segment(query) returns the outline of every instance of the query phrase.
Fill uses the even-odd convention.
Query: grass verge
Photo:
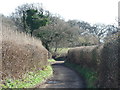
[[[53,72],[52,68],[50,65],[45,67],[43,68],[45,69],[34,72],[28,72],[27,75],[26,73],[22,79],[14,80],[10,79],[6,79],[4,83],[4,84],[1,85],[3,89],[4,88],[32,88],[41,83],[46,79],[52,76]]]
[[[65,63],[66,66],[70,67],[79,73],[80,73],[80,76],[81,74],[84,78],[86,82],[87,86],[87,88],[95,88],[95,83],[97,79],[97,73],[90,69],[91,68],[82,67],[79,65],[69,63]]]
[[[61,54],[62,53],[67,53],[70,48],[58,48],[57,51],[57,53]],[[52,52],[54,52],[54,49],[56,48],[52,48]]]
[[[55,60],[53,59],[48,59],[48,62],[55,62]]]

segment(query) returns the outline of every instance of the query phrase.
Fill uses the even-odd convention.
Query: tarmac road
[[[83,80],[80,76],[80,74],[79,76],[76,72],[65,66],[64,66],[63,62],[64,63],[63,61],[58,61],[56,62],[52,65],[54,73],[53,72],[53,77],[45,82],[44,84],[37,87],[38,88],[85,88],[85,86],[83,82]]]

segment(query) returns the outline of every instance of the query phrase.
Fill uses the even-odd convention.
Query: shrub
[[[118,63],[120,59],[119,60],[120,46],[120,33],[118,33],[118,37],[114,38],[113,40],[108,42],[103,45],[95,46],[88,46],[78,47],[71,49],[68,51],[67,58],[66,62],[74,63],[75,64],[79,64],[80,66],[89,68],[96,71],[98,76],[97,79],[95,86],[97,87],[104,88],[118,88],[120,87],[119,82],[120,84],[119,79],[119,73],[120,69]]]
[[[99,65],[99,60],[96,58],[99,57],[101,48],[102,48],[102,46],[98,46],[96,45],[94,46],[86,46],[78,47],[68,50],[68,53],[66,62],[69,61],[67,62],[72,62],[76,64],[79,64],[85,67],[88,67],[93,69],[97,69],[98,63]]]
[[[111,41],[105,44],[102,50],[101,55],[101,61],[99,69],[99,83],[98,87],[113,88],[117,88],[119,87],[118,83],[119,83],[118,75],[119,77],[118,72],[119,69],[118,64],[119,64],[118,62],[119,58],[118,60],[118,54],[120,53],[119,49],[120,45],[120,38],[117,39],[112,41]]]
[[[21,78],[24,73],[31,71],[42,69],[43,66],[47,65],[48,61],[47,62],[48,56],[48,51],[43,47],[41,42],[40,40],[36,38],[30,37],[30,35],[27,35],[21,32],[21,33],[15,30],[18,28],[13,25],[10,25],[11,23],[5,20],[4,16],[3,18],[2,16],[3,21],[2,22],[2,60],[1,58],[2,66],[2,71],[1,69],[2,75],[2,79],[9,78]]]

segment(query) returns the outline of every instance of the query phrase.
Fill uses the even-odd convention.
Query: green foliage
[[[57,51],[58,54],[67,53],[70,48],[58,48]],[[52,48],[52,52],[54,52],[55,48]]]
[[[32,4],[26,4],[28,3],[24,4],[20,6],[17,7],[15,12],[11,14],[13,15],[11,17],[14,22],[15,22],[16,26],[17,26],[23,29],[24,32],[29,33],[32,35],[34,30],[40,28],[38,27],[44,26],[48,23],[49,19],[48,21],[49,13],[49,12],[44,10],[40,4],[34,4],[36,3]]]
[[[65,65],[74,69],[83,76],[86,81],[87,87],[88,88],[95,88],[95,83],[97,79],[97,73],[96,72],[91,70],[90,68],[82,67],[80,65],[72,64],[67,62],[66,64],[65,62]]]
[[[51,66],[47,66],[43,69],[45,70],[41,70],[34,72],[30,72],[26,73],[22,79],[16,80],[10,79],[6,79],[5,84],[0,85],[3,87],[1,88],[31,88],[38,84],[42,82],[53,74],[53,71]]]
[[[48,59],[48,62],[55,62],[55,60],[53,59]]]
[[[41,14],[37,11],[39,10],[31,9],[30,9],[26,11],[27,17],[26,18],[26,22],[28,26],[29,26],[31,31],[30,30],[31,36],[33,32],[36,28],[37,29],[42,26],[45,26],[47,22],[48,21],[46,16],[45,15],[44,16],[42,12]]]

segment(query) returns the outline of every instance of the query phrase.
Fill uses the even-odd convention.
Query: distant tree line
[[[52,14],[48,11],[43,9],[41,4],[23,4],[22,6],[18,6],[16,9],[16,10],[10,17],[15,23],[17,27],[21,28],[23,31],[24,32],[28,33],[32,36],[34,36],[40,38],[44,46],[45,46],[50,52],[52,48],[54,48],[54,52],[56,52],[58,48],[67,47],[72,47],[88,45],[94,45],[99,44],[102,42],[104,42],[105,37],[106,37],[118,32],[119,30],[115,25],[111,25],[97,24],[92,25],[87,22],[84,21],[70,20],[66,22],[65,20],[61,19],[61,17],[57,16],[56,16]]]

